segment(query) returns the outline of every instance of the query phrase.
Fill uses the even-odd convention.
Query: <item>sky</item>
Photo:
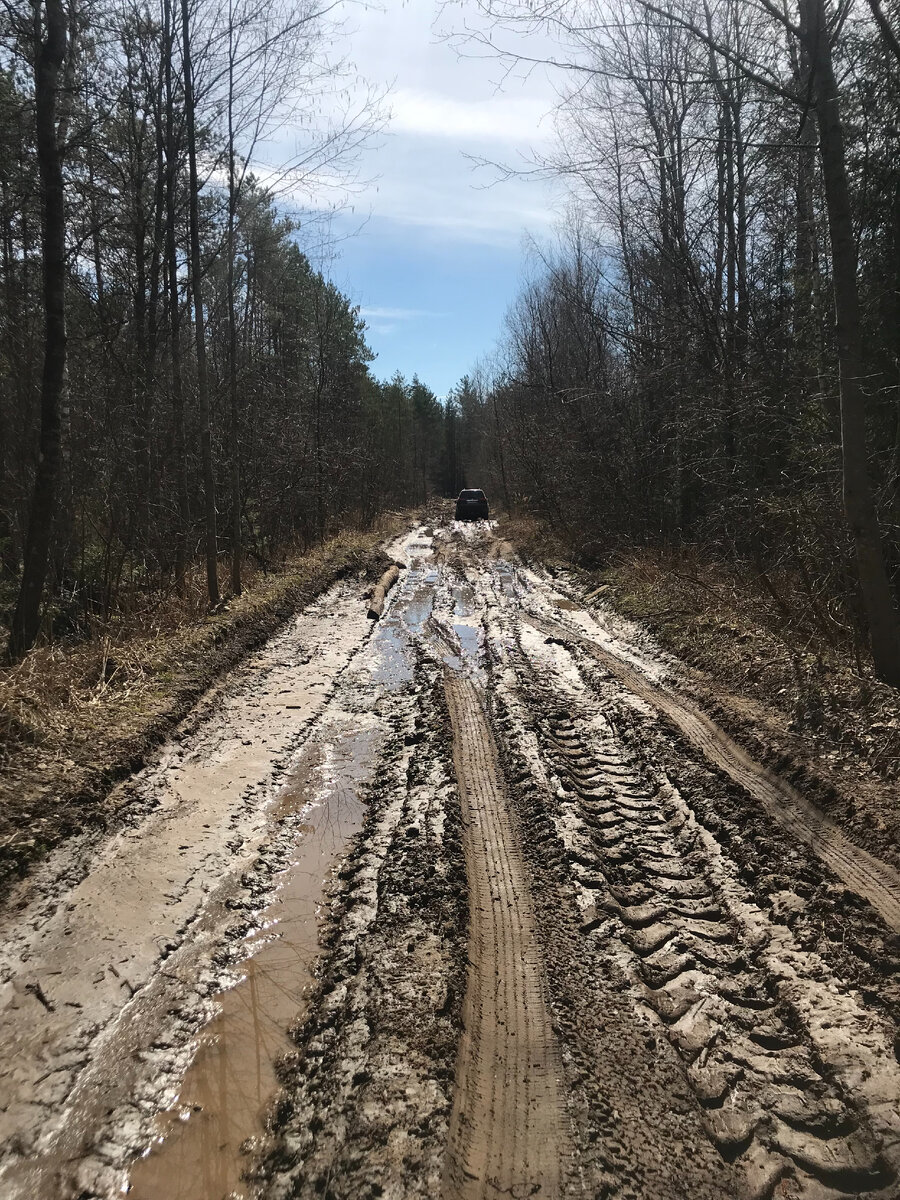
[[[344,33],[345,49],[360,77],[378,89],[390,89],[385,103],[391,114],[386,130],[363,151],[356,168],[362,182],[331,226],[337,240],[324,270],[360,309],[368,327],[367,340],[377,357],[371,368],[378,378],[415,374],[442,397],[496,345],[505,312],[516,296],[530,244],[549,240],[563,205],[558,184],[520,177],[498,182],[497,171],[473,165],[468,156],[525,168],[536,153],[552,149],[554,86],[542,68],[503,80],[503,69],[494,57],[460,54],[442,34],[460,30],[475,6],[440,6],[432,0],[382,0],[379,6],[348,5]]]

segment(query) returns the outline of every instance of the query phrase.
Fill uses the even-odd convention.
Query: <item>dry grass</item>
[[[566,563],[572,557],[569,549],[563,541],[545,525],[527,513],[517,513],[503,518],[502,531],[503,537],[510,541],[524,560],[550,564],[555,562]]]
[[[900,777],[900,693],[875,679],[869,661],[837,607],[821,597],[811,597],[807,588],[784,572],[765,575],[750,566],[713,560],[694,546],[671,550],[644,548],[615,553],[605,570],[582,572],[591,585],[607,584],[606,598],[626,615],[647,625],[666,649],[740,696],[748,696],[785,714],[789,729],[815,740],[824,758],[845,752],[865,757],[868,764],[889,779]],[[525,515],[506,522],[504,532],[526,558],[570,568],[579,566],[567,545],[539,522]]]
[[[378,572],[382,564],[377,545],[407,522],[401,514],[388,514],[370,531],[345,531],[307,554],[290,557],[279,572],[249,574],[242,596],[229,599],[214,615],[202,612],[202,575],[191,577],[184,597],[173,596],[149,612],[134,612],[97,628],[92,639],[73,645],[58,644],[34,648],[19,664],[0,670],[0,886],[66,835],[91,822],[105,820],[99,802],[113,783],[140,766],[148,753],[188,711],[214,679],[273,633],[290,615],[341,576],[354,571]]]
[[[870,768],[889,781],[900,777],[900,694],[875,679],[866,663],[861,663],[852,636],[822,604],[815,613],[789,578],[783,576],[762,582],[751,573],[706,560],[696,551],[666,552],[636,551],[620,556],[603,577],[610,586],[612,600],[623,613],[647,623],[663,646],[728,690],[783,712],[788,729],[804,738],[823,761],[836,763],[848,756],[862,757]]]

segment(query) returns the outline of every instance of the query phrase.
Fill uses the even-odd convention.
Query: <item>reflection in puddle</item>
[[[482,652],[483,648],[483,630],[479,614],[476,611],[476,598],[474,588],[466,579],[453,585],[451,589],[451,597],[453,604],[452,627],[460,648],[459,667],[465,666],[470,673],[474,671],[479,678],[483,678]]]
[[[432,611],[434,600],[434,590],[432,585],[428,590],[420,588],[415,591],[409,600],[398,609],[398,619],[406,629],[414,636],[420,634],[424,625]]]
[[[519,593],[517,582],[518,577],[515,568],[512,563],[504,560],[498,560],[492,564],[492,568],[499,581],[502,593],[507,597],[515,599]]]
[[[240,1149],[247,1139],[262,1134],[265,1111],[278,1089],[273,1064],[292,1047],[286,1031],[301,1013],[318,951],[318,916],[324,883],[333,863],[362,824],[363,808],[358,795],[360,782],[368,777],[386,731],[371,706],[350,716],[348,707],[324,724],[306,748],[271,810],[272,820],[288,822],[294,841],[290,866],[281,874],[274,899],[257,919],[259,931],[248,940],[242,982],[218,998],[221,1012],[203,1031],[195,1059],[185,1078],[177,1105],[158,1119],[159,1140],[133,1170],[129,1195],[135,1200],[219,1200],[250,1196],[240,1176],[248,1161]],[[431,618],[440,571],[424,556],[411,562],[384,618],[379,622],[366,649],[355,686],[392,691],[413,680],[416,643]],[[467,585],[454,589],[456,646],[467,663],[478,661],[480,628],[468,623],[475,599]],[[417,542],[409,548],[429,552],[430,544]]]
[[[195,1059],[186,1076],[177,1105],[158,1119],[159,1141],[133,1171],[129,1195],[137,1200],[219,1200],[250,1195],[240,1178],[247,1161],[239,1149],[246,1139],[262,1133],[265,1110],[278,1088],[273,1065],[292,1046],[286,1032],[303,1009],[304,991],[313,979],[311,969],[318,951],[318,910],[323,901],[322,888],[332,864],[362,823],[363,809],[357,785],[367,776],[378,748],[379,737],[376,728],[350,729],[333,722],[305,752],[271,811],[274,819],[303,819],[292,826],[297,840],[276,896],[259,917],[260,931],[247,942],[250,956],[242,966],[243,981],[217,999],[222,1011],[204,1030]]]
[[[459,618],[464,618],[473,615],[476,601],[474,590],[468,581],[455,584],[451,589],[451,595],[454,605],[454,611]]]
[[[477,659],[480,650],[482,630],[480,626],[474,626],[464,623],[454,623],[453,628],[460,642],[464,657]]]
[[[483,683],[486,679],[483,649],[483,627],[479,624],[472,624],[458,618],[469,615],[468,609],[460,605],[458,597],[451,616],[451,623],[434,613],[428,624],[432,647],[438,650],[445,665],[453,671],[467,674]]]
[[[410,570],[406,580],[409,596],[395,598],[387,616],[381,621],[372,641],[378,652],[378,661],[372,677],[375,682],[391,688],[412,681],[415,666],[414,641],[421,634],[432,611],[434,600],[434,582],[439,577],[432,571],[423,577],[419,572]]]

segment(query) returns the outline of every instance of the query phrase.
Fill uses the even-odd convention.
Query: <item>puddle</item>
[[[432,612],[434,601],[434,585],[440,576],[430,568],[426,574],[411,569],[402,583],[402,594],[395,598],[386,617],[381,621],[373,639],[373,646],[378,652],[378,660],[372,676],[374,682],[391,688],[412,681],[415,666],[414,639],[421,635]]]
[[[448,624],[438,618],[433,618],[429,625],[432,646],[439,654],[445,666],[455,673],[464,674],[482,683],[487,682],[483,659],[483,627],[457,621]]]
[[[468,671],[484,683],[483,654],[483,639],[484,633],[477,605],[474,589],[468,581],[462,581],[451,587],[451,599],[454,607],[451,616],[452,628],[460,647],[460,666],[465,663]]]
[[[463,653],[463,657],[475,660],[480,655],[482,626],[474,626],[464,623],[454,623],[453,628],[459,640]]]
[[[290,865],[274,882],[278,892],[257,919],[259,930],[246,941],[248,957],[241,967],[242,981],[216,998],[221,1010],[205,1029],[176,1104],[157,1119],[158,1137],[146,1155],[132,1169],[129,1196],[134,1200],[246,1200],[252,1193],[240,1178],[248,1161],[240,1146],[264,1131],[264,1117],[278,1087],[273,1064],[292,1046],[286,1031],[302,1013],[318,950],[318,920],[323,886],[332,866],[364,819],[358,786],[369,774],[385,731],[375,712],[345,710],[327,720],[306,748],[270,809],[271,819],[291,821],[295,838]],[[414,645],[431,615],[439,572],[424,558],[405,572],[385,618],[378,623],[365,654],[370,666],[358,669],[363,679],[348,678],[352,691],[393,690],[412,679],[415,666]],[[457,633],[468,654],[476,654],[479,630],[462,624]]]
[[[503,560],[499,560],[491,564],[492,569],[500,584],[501,591],[506,598],[516,599],[519,595],[519,589],[517,585],[517,573],[513,564]]]
[[[479,607],[474,588],[468,581],[460,578],[454,579],[452,570],[446,568],[443,573],[444,588],[439,596],[437,610],[432,602],[427,620],[412,630],[415,634],[426,638],[447,668],[456,673],[463,673],[481,682],[485,681],[483,633]]]
[[[426,588],[418,586],[408,601],[398,605],[397,617],[404,627],[413,636],[419,635],[432,611],[434,602],[434,590],[433,585]],[[427,578],[424,582],[429,582]]]
[[[217,998],[221,1011],[205,1029],[176,1105],[157,1119],[158,1137],[148,1154],[133,1168],[128,1196],[135,1200],[235,1200],[252,1194],[240,1178],[247,1161],[240,1148],[247,1139],[262,1133],[266,1110],[278,1087],[273,1064],[292,1046],[286,1031],[301,1012],[318,950],[318,919],[324,885],[333,864],[362,823],[364,807],[358,796],[359,783],[368,775],[377,750],[378,732],[374,727],[353,730],[334,722],[305,751],[271,810],[274,818],[298,818],[291,864],[276,880],[278,892],[259,918],[259,931],[246,943],[250,957],[241,965],[242,981]]]
[[[476,599],[473,587],[466,581],[452,585],[450,592],[454,605],[454,610],[458,617],[463,618],[471,616],[475,610]]]

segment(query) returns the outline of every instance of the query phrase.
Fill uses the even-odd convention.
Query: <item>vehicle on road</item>
[[[455,513],[455,520],[487,519],[489,515],[489,508],[487,499],[483,491],[479,489],[463,489],[456,500]]]

